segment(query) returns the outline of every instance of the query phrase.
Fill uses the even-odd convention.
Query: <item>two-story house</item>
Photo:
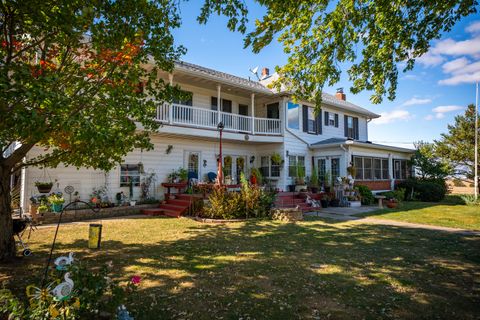
[[[123,163],[110,172],[106,172],[82,168],[61,167],[45,170],[34,167],[27,168],[22,173],[22,205],[27,206],[29,197],[37,193],[34,183],[45,176],[57,183],[52,190],[62,191],[68,185],[73,186],[82,199],[88,199],[93,188],[106,186],[112,199],[117,192],[122,191],[128,195],[128,179],[134,179],[134,197],[138,199],[140,192],[141,166],[146,173],[156,173],[157,180],[153,188],[153,195],[160,199],[165,191],[161,186],[171,171],[182,167],[196,173],[201,181],[208,172],[216,172],[219,149],[219,132],[216,125],[220,122],[224,123],[223,138],[223,157],[225,174],[231,183],[238,182],[241,172],[249,174],[251,167],[259,168],[272,184],[282,190],[287,190],[287,186],[292,184],[296,175],[297,166],[303,166],[308,177],[314,165],[318,170],[321,180],[326,175],[332,178],[347,175],[346,169],[352,162],[357,169],[356,180],[374,190],[390,190],[397,180],[405,179],[409,174],[407,162],[413,151],[409,149],[375,144],[368,141],[368,123],[378,115],[347,101],[344,93],[340,91],[334,95],[324,94],[321,113],[315,115],[312,102],[304,101],[293,103],[288,92],[275,92],[266,87],[274,76],[269,75],[268,69],[263,68],[261,81],[254,81],[185,62],[178,62],[173,73],[158,74],[165,80],[178,85],[190,95],[186,100],[159,104],[156,117],[161,126],[151,138],[155,150],[148,151],[136,150],[126,156]],[[272,164],[271,157],[274,153],[279,153],[284,160],[281,165]],[[41,151],[37,148],[32,154]]]

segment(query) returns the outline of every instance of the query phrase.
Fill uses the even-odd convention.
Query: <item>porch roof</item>
[[[415,151],[412,149],[404,148],[386,145],[378,144],[373,143],[369,141],[360,141],[344,138],[330,138],[325,140],[319,141],[310,145],[311,149],[319,149],[338,146],[343,145],[356,146],[364,148],[385,150],[406,153],[412,153]]]

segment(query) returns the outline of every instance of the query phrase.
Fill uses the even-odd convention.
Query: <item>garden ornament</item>
[[[64,276],[65,281],[57,285],[51,292],[52,294],[57,300],[62,301],[69,298],[71,293],[73,292],[74,283],[70,278],[70,274],[68,271]]]
[[[67,266],[72,264],[74,259],[73,257],[74,253],[72,252],[70,252],[68,256],[61,256],[56,259],[55,258],[54,264],[56,265],[56,269],[60,271],[65,270]]]

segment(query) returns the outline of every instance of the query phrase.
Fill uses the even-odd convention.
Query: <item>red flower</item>
[[[141,277],[137,275],[136,275],[131,278],[131,282],[134,284],[139,284],[141,280]]]

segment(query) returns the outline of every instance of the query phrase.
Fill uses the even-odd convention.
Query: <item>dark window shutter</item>
[[[304,132],[308,132],[308,106],[304,105],[302,105],[303,110],[302,114],[303,122],[303,130]]]
[[[354,139],[359,139],[359,133],[358,118],[356,117],[354,118],[353,119],[353,123],[354,135]]]
[[[329,116],[329,112],[325,111],[325,117],[324,122],[325,126],[328,126]]]
[[[211,110],[217,110],[218,103],[217,99],[218,101],[217,97],[211,97]]]
[[[318,113],[318,115],[316,117],[316,133],[317,135],[322,134],[322,113],[321,109]]]
[[[344,115],[344,136],[348,138],[348,116]]]
[[[337,114],[335,114],[335,127],[337,127],[338,129],[339,125],[339,115]]]

